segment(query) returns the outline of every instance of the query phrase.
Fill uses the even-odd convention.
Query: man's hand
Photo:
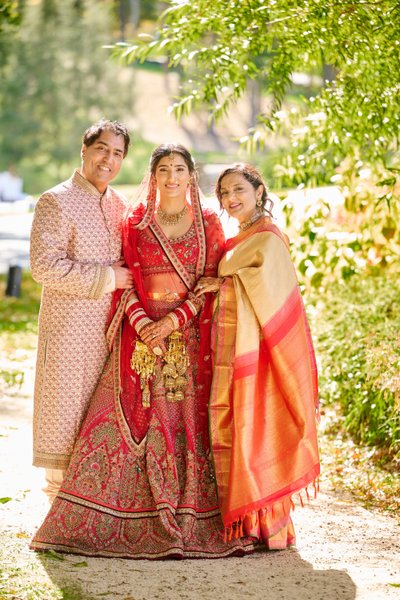
[[[115,289],[129,289],[133,287],[133,277],[131,271],[126,267],[122,267],[125,261],[120,261],[111,266],[114,272],[115,278]]]

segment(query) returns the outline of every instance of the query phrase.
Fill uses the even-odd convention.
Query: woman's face
[[[188,167],[183,157],[178,153],[172,153],[162,158],[161,158],[156,167],[155,174],[157,187],[160,193],[160,198],[175,200],[180,204],[186,197],[186,193],[191,177]]]
[[[221,201],[223,208],[227,211],[229,215],[237,219],[241,223],[245,222],[252,216],[256,209],[256,201],[262,197],[263,189],[261,184],[256,190],[251,183],[240,173],[231,173],[223,177],[220,187]]]

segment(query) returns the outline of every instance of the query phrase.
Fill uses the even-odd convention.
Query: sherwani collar
[[[95,197],[100,200],[103,196],[107,195],[108,190],[108,186],[105,191],[102,193],[92,184],[84,177],[81,174],[76,168],[72,176],[72,182],[80,187],[87,193]]]

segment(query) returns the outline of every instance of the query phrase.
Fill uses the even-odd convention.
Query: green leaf
[[[321,272],[317,272],[315,273],[314,273],[311,279],[311,285],[314,287],[319,287],[324,277],[324,274]]]
[[[72,566],[75,567],[87,567],[88,565],[89,564],[85,561],[80,561],[82,562],[73,563]]]
[[[52,560],[65,561],[65,557],[59,554],[53,550],[46,550],[43,554],[48,558]]]
[[[8,502],[13,500],[13,498],[9,497],[2,497],[1,499],[0,497],[0,502],[1,504],[5,504],[8,503]]]
[[[341,272],[342,274],[342,278],[346,281],[350,279],[355,273],[354,267],[346,266],[342,268]]]
[[[394,227],[390,227],[386,226],[382,228],[382,233],[384,237],[388,240],[392,239],[394,236],[396,232],[396,228]]]
[[[392,176],[394,177],[387,178],[377,182],[376,185],[380,187],[387,186],[391,186],[395,185],[396,181],[396,177]]]

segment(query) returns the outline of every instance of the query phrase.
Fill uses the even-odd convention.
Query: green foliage
[[[20,11],[19,2],[12,0],[2,0],[0,7],[0,32],[4,25],[4,24],[15,25],[20,22],[21,15]]]
[[[177,118],[205,104],[216,118],[226,113],[230,106],[240,98],[248,87],[249,78],[261,82],[270,100],[267,111],[259,115],[259,123],[243,141],[249,149],[260,148],[274,135],[290,135],[292,144],[290,173],[291,181],[311,182],[333,173],[345,157],[373,165],[378,172],[387,171],[396,178],[398,165],[394,154],[399,138],[398,117],[400,106],[398,67],[400,63],[400,4],[395,0],[381,0],[374,2],[321,2],[317,0],[249,0],[239,3],[232,0],[171,0],[170,7],[162,16],[154,37],[145,36],[116,50],[116,55],[128,61],[142,61],[151,56],[167,56],[171,66],[183,68],[190,76],[174,106]],[[330,79],[317,95],[306,101],[304,110],[290,111],[281,110],[283,102],[292,85],[292,76],[296,71],[324,74],[330,71]]]
[[[123,165],[116,179],[112,182],[112,186],[124,184],[139,184],[143,178],[148,169],[150,156],[155,146],[153,143],[148,142],[137,136],[134,132],[131,138],[131,147],[128,155],[124,160]]]
[[[13,500],[13,498],[9,497],[1,497],[0,499],[0,503],[3,504],[5,504]]]
[[[0,378],[4,383],[6,387],[14,388],[21,387],[24,381],[24,375],[23,371],[17,370],[16,369],[6,370],[0,369]]]
[[[346,281],[355,275],[367,275],[396,270],[400,254],[399,210],[396,204],[392,202],[390,187],[391,182],[381,182],[375,187],[368,178],[368,171],[362,180],[353,170],[353,180],[343,191],[343,202],[339,202],[337,193],[335,202],[331,201],[332,188],[321,188],[319,201],[304,203],[301,207],[301,214],[294,201],[290,202],[288,198],[283,203],[288,231],[296,241],[293,256],[297,266],[302,284],[326,290],[332,282],[340,280]],[[344,161],[342,169],[352,171]]]
[[[315,293],[307,299],[315,306],[310,311],[310,319],[320,363],[319,367],[321,400],[323,404],[340,403],[345,416],[345,426],[355,439],[363,444],[387,447],[394,453],[400,452],[400,340],[399,333],[400,293],[397,275],[389,272],[384,275],[356,276],[346,282],[333,282],[325,291],[323,297]]]
[[[109,10],[107,4],[89,0],[83,3],[70,0],[61,3],[48,0],[38,3],[27,3],[19,28],[0,30],[0,48],[5,50],[0,62],[0,170],[13,163],[18,164],[28,184],[27,191],[31,193],[42,191],[43,178],[47,181],[47,186],[71,176],[71,165],[79,165],[80,144],[83,131],[94,121],[104,116],[111,119],[120,119],[131,112],[132,102],[132,76],[130,70],[122,70],[108,60],[107,51],[101,47],[111,39]]]

